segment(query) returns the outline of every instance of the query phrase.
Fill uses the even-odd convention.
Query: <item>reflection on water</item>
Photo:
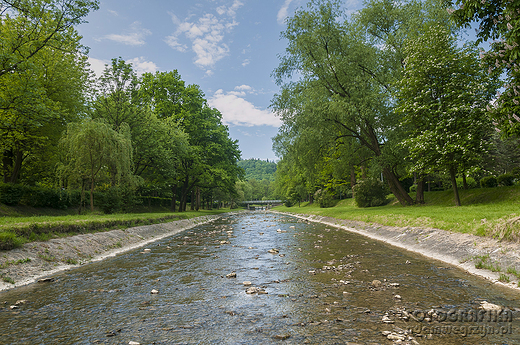
[[[308,224],[292,217],[256,211],[234,215],[189,230],[148,246],[150,253],[141,249],[57,275],[57,280],[49,284],[35,284],[0,293],[0,323],[0,344],[127,344],[131,341],[147,344],[265,344],[282,342],[290,344],[392,344],[392,339],[412,344],[520,344],[517,292],[501,288],[456,269],[332,227],[319,224]],[[501,314],[486,314],[481,317],[498,316],[495,321],[467,322],[483,301],[506,307],[508,319],[500,320]],[[246,281],[268,294],[246,294]],[[17,309],[9,308],[20,300],[28,300]],[[225,277],[232,272],[236,272],[236,278]],[[505,334],[483,334],[494,331]]]

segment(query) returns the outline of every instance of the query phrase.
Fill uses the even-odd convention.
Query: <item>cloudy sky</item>
[[[78,29],[83,38],[83,44],[90,47],[89,57],[92,69],[99,74],[111,59],[119,56],[132,63],[137,73],[178,70],[186,84],[196,84],[201,87],[210,105],[220,110],[225,124],[229,126],[231,138],[238,139],[243,158],[275,159],[271,139],[277,132],[280,122],[269,110],[270,101],[278,89],[270,74],[279,64],[278,54],[283,54],[287,42],[280,39],[280,32],[285,29],[284,20],[300,6],[305,6],[307,0],[117,0],[101,0],[100,9],[87,17],[88,23],[80,25]]]

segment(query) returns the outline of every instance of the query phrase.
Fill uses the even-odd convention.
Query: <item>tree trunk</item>
[[[189,178],[187,175],[184,180],[181,192],[180,206],[179,211],[182,212],[186,211],[187,198],[188,190]]]
[[[92,213],[94,210],[94,202],[93,198],[94,186],[94,179],[92,176],[91,180],[90,197],[90,206]]]
[[[12,151],[10,150],[5,150],[3,154],[2,162],[3,166],[4,183],[9,183],[10,181],[10,167],[11,169],[13,163],[12,160]]]
[[[200,187],[197,187],[196,190],[196,203],[195,210],[198,211],[199,211],[201,202],[201,196]]]
[[[463,176],[463,186],[464,190],[468,190],[469,188],[467,182],[465,173],[461,176]]]
[[[175,183],[172,187],[172,194],[171,207],[171,211],[174,212],[176,211],[176,198],[177,186]]]
[[[13,169],[11,175],[11,177],[10,182],[14,184],[15,183],[17,183],[20,173],[22,165],[23,159],[23,152],[20,150],[15,150],[14,158],[15,158]]]
[[[454,194],[456,206],[461,206],[461,204],[458,189],[456,181],[456,172],[454,166],[450,167],[450,175],[453,191],[454,189]]]
[[[409,205],[413,205],[413,200],[406,191],[405,191],[396,175],[394,173],[388,166],[383,169],[383,174],[387,181],[390,189],[393,194],[397,198],[401,205],[405,206]]]
[[[353,189],[356,183],[356,179],[355,168],[356,167],[352,166],[351,165],[350,176],[351,187],[353,191]]]
[[[195,191],[192,187],[191,191],[190,208],[191,211],[194,211],[195,209],[195,203],[196,205],[195,198]]]
[[[417,183],[416,196],[416,204],[423,204],[425,203],[424,196],[424,176],[421,174],[420,173],[417,179],[416,178]]]

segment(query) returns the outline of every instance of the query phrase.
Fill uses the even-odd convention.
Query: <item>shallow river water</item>
[[[232,215],[196,227],[148,246],[119,256],[56,275],[53,283],[37,283],[0,293],[0,344],[128,344],[132,342],[143,344],[422,344],[520,344],[520,305],[517,292],[497,286],[452,267],[330,226],[302,221],[290,216],[255,211]],[[484,301],[503,307],[502,312],[480,309]],[[18,300],[27,300],[17,309],[10,309]],[[226,277],[235,272],[237,277]]]

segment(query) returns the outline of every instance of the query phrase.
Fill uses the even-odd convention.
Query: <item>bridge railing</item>
[[[256,204],[276,204],[284,202],[281,200],[256,200],[254,201],[242,201],[239,203],[244,204],[249,204],[251,205]]]

